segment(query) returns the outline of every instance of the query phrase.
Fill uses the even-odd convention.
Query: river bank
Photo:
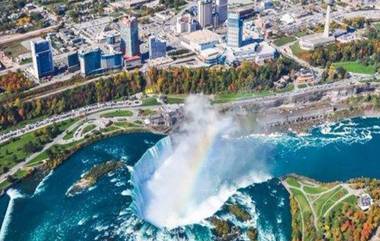
[[[303,134],[309,132],[309,130],[316,126],[331,122],[337,122],[344,119],[365,116],[369,117],[380,116],[380,98],[374,88],[368,88],[369,91],[363,91],[358,94],[346,95],[331,101],[331,95],[327,94],[314,101],[304,101],[301,103],[295,101],[283,102],[279,105],[266,108],[261,108],[242,105],[243,111],[231,108],[231,115],[236,117],[246,130],[252,133],[270,134],[275,132],[282,133],[294,132],[298,134]],[[35,171],[44,172],[54,169],[61,163],[68,158],[79,149],[96,141],[119,134],[144,131],[161,134],[170,134],[173,129],[166,126],[152,126],[149,128],[145,127],[140,128],[129,128],[119,131],[108,128],[111,132],[105,134],[99,133],[89,135],[81,141],[76,141],[66,145],[60,150],[56,150],[55,157],[51,158],[52,160],[42,162],[38,165],[28,168],[16,178],[10,178],[10,182],[0,186],[0,190],[1,194],[10,187],[12,183],[16,183],[24,178],[34,174]]]
[[[139,128],[132,128],[132,129],[113,131],[106,133],[98,133],[83,139],[67,145],[62,145],[61,149],[55,150],[54,156],[48,157],[50,159],[40,161],[40,163],[37,163],[32,166],[29,166],[23,169],[22,175],[18,175],[17,177],[12,177],[8,178],[7,183],[0,186],[0,197],[5,194],[6,191],[13,186],[29,178],[33,178],[35,176],[40,176],[41,178],[46,175],[51,171],[55,169],[61,165],[64,161],[68,159],[79,150],[96,142],[104,139],[120,135],[134,133],[153,133],[161,135],[165,133],[157,129]]]

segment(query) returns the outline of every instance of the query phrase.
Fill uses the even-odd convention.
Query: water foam
[[[33,195],[37,195],[44,191],[46,188],[46,182],[53,173],[53,170],[51,170],[40,182],[36,188]]]
[[[0,232],[0,241],[4,241],[7,233],[8,232],[8,228],[11,221],[13,211],[15,202],[16,199],[21,198],[24,196],[15,189],[10,189],[6,192],[10,199],[1,227]]]

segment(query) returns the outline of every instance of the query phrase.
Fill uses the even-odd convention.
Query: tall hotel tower
[[[216,11],[218,14],[218,20],[219,24],[223,24],[227,19],[228,7],[228,0],[216,0]]]
[[[37,41],[31,41],[32,60],[33,64],[34,74],[37,79],[39,79],[42,77],[47,76],[53,74],[54,70],[53,53],[51,44],[49,40],[41,40]]]
[[[242,46],[243,38],[243,20],[240,11],[236,10],[234,10],[228,12],[227,26],[227,45],[230,47],[240,47]]]
[[[198,21],[201,27],[203,28],[207,26],[212,24],[212,1],[210,0],[199,0],[198,3]]]
[[[122,19],[120,24],[121,42],[121,50],[125,56],[132,57],[132,56],[136,56],[140,54],[139,42],[138,29],[138,23],[136,18],[132,16],[127,16]]]

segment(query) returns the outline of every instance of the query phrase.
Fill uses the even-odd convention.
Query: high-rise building
[[[149,59],[153,59],[166,56],[166,43],[165,41],[153,36],[152,35],[149,39]]]
[[[138,29],[138,23],[136,17],[131,16],[127,16],[122,19],[120,24],[121,42],[121,49],[124,55],[127,56],[131,57],[132,56],[136,56],[140,54],[139,42]]]
[[[224,23],[227,19],[228,9],[228,0],[216,0],[216,11],[218,14],[218,18],[219,24],[220,24]]]
[[[197,25],[196,21],[192,18],[190,14],[186,14],[177,18],[176,27],[176,29],[177,33],[192,32],[196,31],[197,29]]]
[[[80,65],[79,60],[78,53],[76,50],[75,52],[69,53],[67,56],[67,63],[68,71],[72,72],[80,69]]]
[[[228,26],[227,33],[227,42],[228,46],[233,47],[240,47],[242,46],[243,38],[243,19],[241,15],[240,11],[236,10],[232,11],[228,11],[227,28]]]
[[[53,54],[52,47],[50,41],[46,40],[40,40],[38,41],[31,41],[32,60],[33,64],[34,73],[35,77],[39,79],[42,77],[47,76],[53,74],[54,70]]]
[[[325,23],[323,36],[326,38],[330,37],[329,36],[329,32],[330,18],[330,14],[331,8],[329,4],[327,7],[327,9]]]
[[[107,71],[117,69],[121,69],[123,66],[123,56],[121,52],[111,52],[113,53],[103,54],[101,56],[101,67],[103,71]]]
[[[83,50],[79,51],[78,57],[79,56],[80,67],[80,71],[82,75],[87,76],[93,74],[100,73],[102,69],[101,66],[101,49],[99,48],[93,48],[95,49]]]
[[[212,24],[212,1],[210,0],[199,0],[198,3],[198,21],[201,27],[203,28],[207,26]]]
[[[91,48],[93,49],[83,50],[79,51],[78,56],[79,57],[80,69],[82,75],[86,76],[116,69],[121,69],[123,66],[123,54],[119,51],[112,51],[108,53],[104,53],[100,48]]]

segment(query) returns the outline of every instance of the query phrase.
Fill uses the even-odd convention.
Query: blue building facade
[[[166,55],[166,42],[156,37],[152,36],[149,39],[149,59],[153,59],[163,57],[167,56]]]
[[[101,49],[99,48],[94,48],[96,49],[92,49],[85,51],[80,51],[78,55],[79,55],[80,68],[81,74],[86,76],[99,73],[102,71],[101,64]]]
[[[31,43],[32,59],[35,77],[39,79],[45,76],[52,75],[54,72],[54,68],[53,53],[50,41],[46,40],[41,40],[39,41],[32,41]]]
[[[68,70],[70,71],[74,71],[78,70],[80,66],[78,52],[72,52],[74,53],[69,53],[67,56],[67,62]]]
[[[228,13],[227,26],[228,27],[227,34],[227,42],[228,46],[233,47],[241,47],[243,43],[243,19],[239,11],[233,11]]]
[[[117,52],[115,53],[105,54],[101,55],[101,68],[105,71],[122,68],[123,64],[123,55],[121,52]]]
[[[87,76],[104,72],[116,69],[121,69],[123,66],[123,54],[120,52],[113,52],[105,54],[100,48],[95,48],[88,50],[84,51],[80,51],[78,55],[79,56],[80,70],[82,75]]]

